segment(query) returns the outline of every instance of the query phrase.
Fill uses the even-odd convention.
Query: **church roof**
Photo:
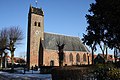
[[[82,43],[79,37],[68,36],[64,35],[56,34],[48,33],[44,33],[44,47],[45,49],[58,50],[57,43],[58,42],[60,42],[60,45],[64,43],[65,44],[64,51],[80,51],[89,52],[85,45],[83,44]]]

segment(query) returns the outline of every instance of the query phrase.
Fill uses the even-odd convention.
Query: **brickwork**
[[[83,65],[84,63],[84,65],[88,64],[88,57],[87,52],[75,51],[64,51],[64,56],[65,54],[63,65],[65,66],[66,63],[68,66],[73,65]],[[58,55],[58,51],[57,50],[53,50],[45,49],[44,52],[44,57],[43,55],[44,58],[43,63],[44,61],[43,65],[46,66],[50,66],[50,61],[54,61],[54,66],[59,66]],[[79,54],[80,58],[80,62],[77,62],[76,59],[76,55]],[[74,55],[73,56],[73,60],[71,63],[70,58],[70,54]],[[84,53],[86,56],[86,61],[83,61],[83,57]],[[91,65],[91,55],[89,55],[89,60]],[[90,54],[90,53],[89,52],[89,54]]]
[[[54,64],[55,66],[59,66],[58,57],[58,53],[57,55],[58,51],[56,50],[50,50],[46,49],[44,50],[43,59],[43,65],[48,66],[50,66],[50,61],[53,60],[54,62]]]
[[[31,42],[30,49],[31,50],[30,53],[31,57],[30,55],[30,61],[31,65],[29,66],[33,65],[33,66],[37,65],[38,67],[38,57],[39,53],[38,55],[39,51],[40,39],[40,38],[43,39],[43,27],[34,26],[35,21],[38,22],[39,20],[39,22],[43,21],[41,19],[42,17],[38,15],[34,14],[32,14],[32,19],[31,17],[32,20],[31,27],[32,25],[31,30],[32,28],[31,33],[31,39],[30,44]],[[40,21],[40,20],[41,20],[42,21]]]

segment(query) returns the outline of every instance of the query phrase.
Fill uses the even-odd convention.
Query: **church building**
[[[40,8],[38,8],[31,6],[30,7],[28,15],[28,27],[27,44],[27,65],[28,67],[35,66],[35,65],[39,67],[42,66],[59,66],[59,61],[58,50],[57,43],[63,44],[64,43],[65,45],[63,51],[64,49],[64,55],[63,66],[68,65],[66,66],[77,65],[87,65],[88,63],[91,64],[91,55],[89,51],[85,45],[83,44],[82,43],[79,37],[70,36],[64,35],[53,33],[44,32],[44,13],[42,9]]]

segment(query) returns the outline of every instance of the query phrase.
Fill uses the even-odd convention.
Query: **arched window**
[[[34,25],[35,26],[37,26],[37,22],[35,20]]]
[[[83,57],[83,61],[86,61],[86,54],[84,52]]]
[[[71,52],[69,56],[70,62],[73,62],[73,56]]]
[[[38,26],[39,28],[41,26],[39,21]]]
[[[80,62],[80,56],[77,52],[76,58],[76,62]]]

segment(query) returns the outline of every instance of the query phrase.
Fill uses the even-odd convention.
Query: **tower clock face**
[[[41,31],[36,30],[35,33],[37,35],[39,35]]]

